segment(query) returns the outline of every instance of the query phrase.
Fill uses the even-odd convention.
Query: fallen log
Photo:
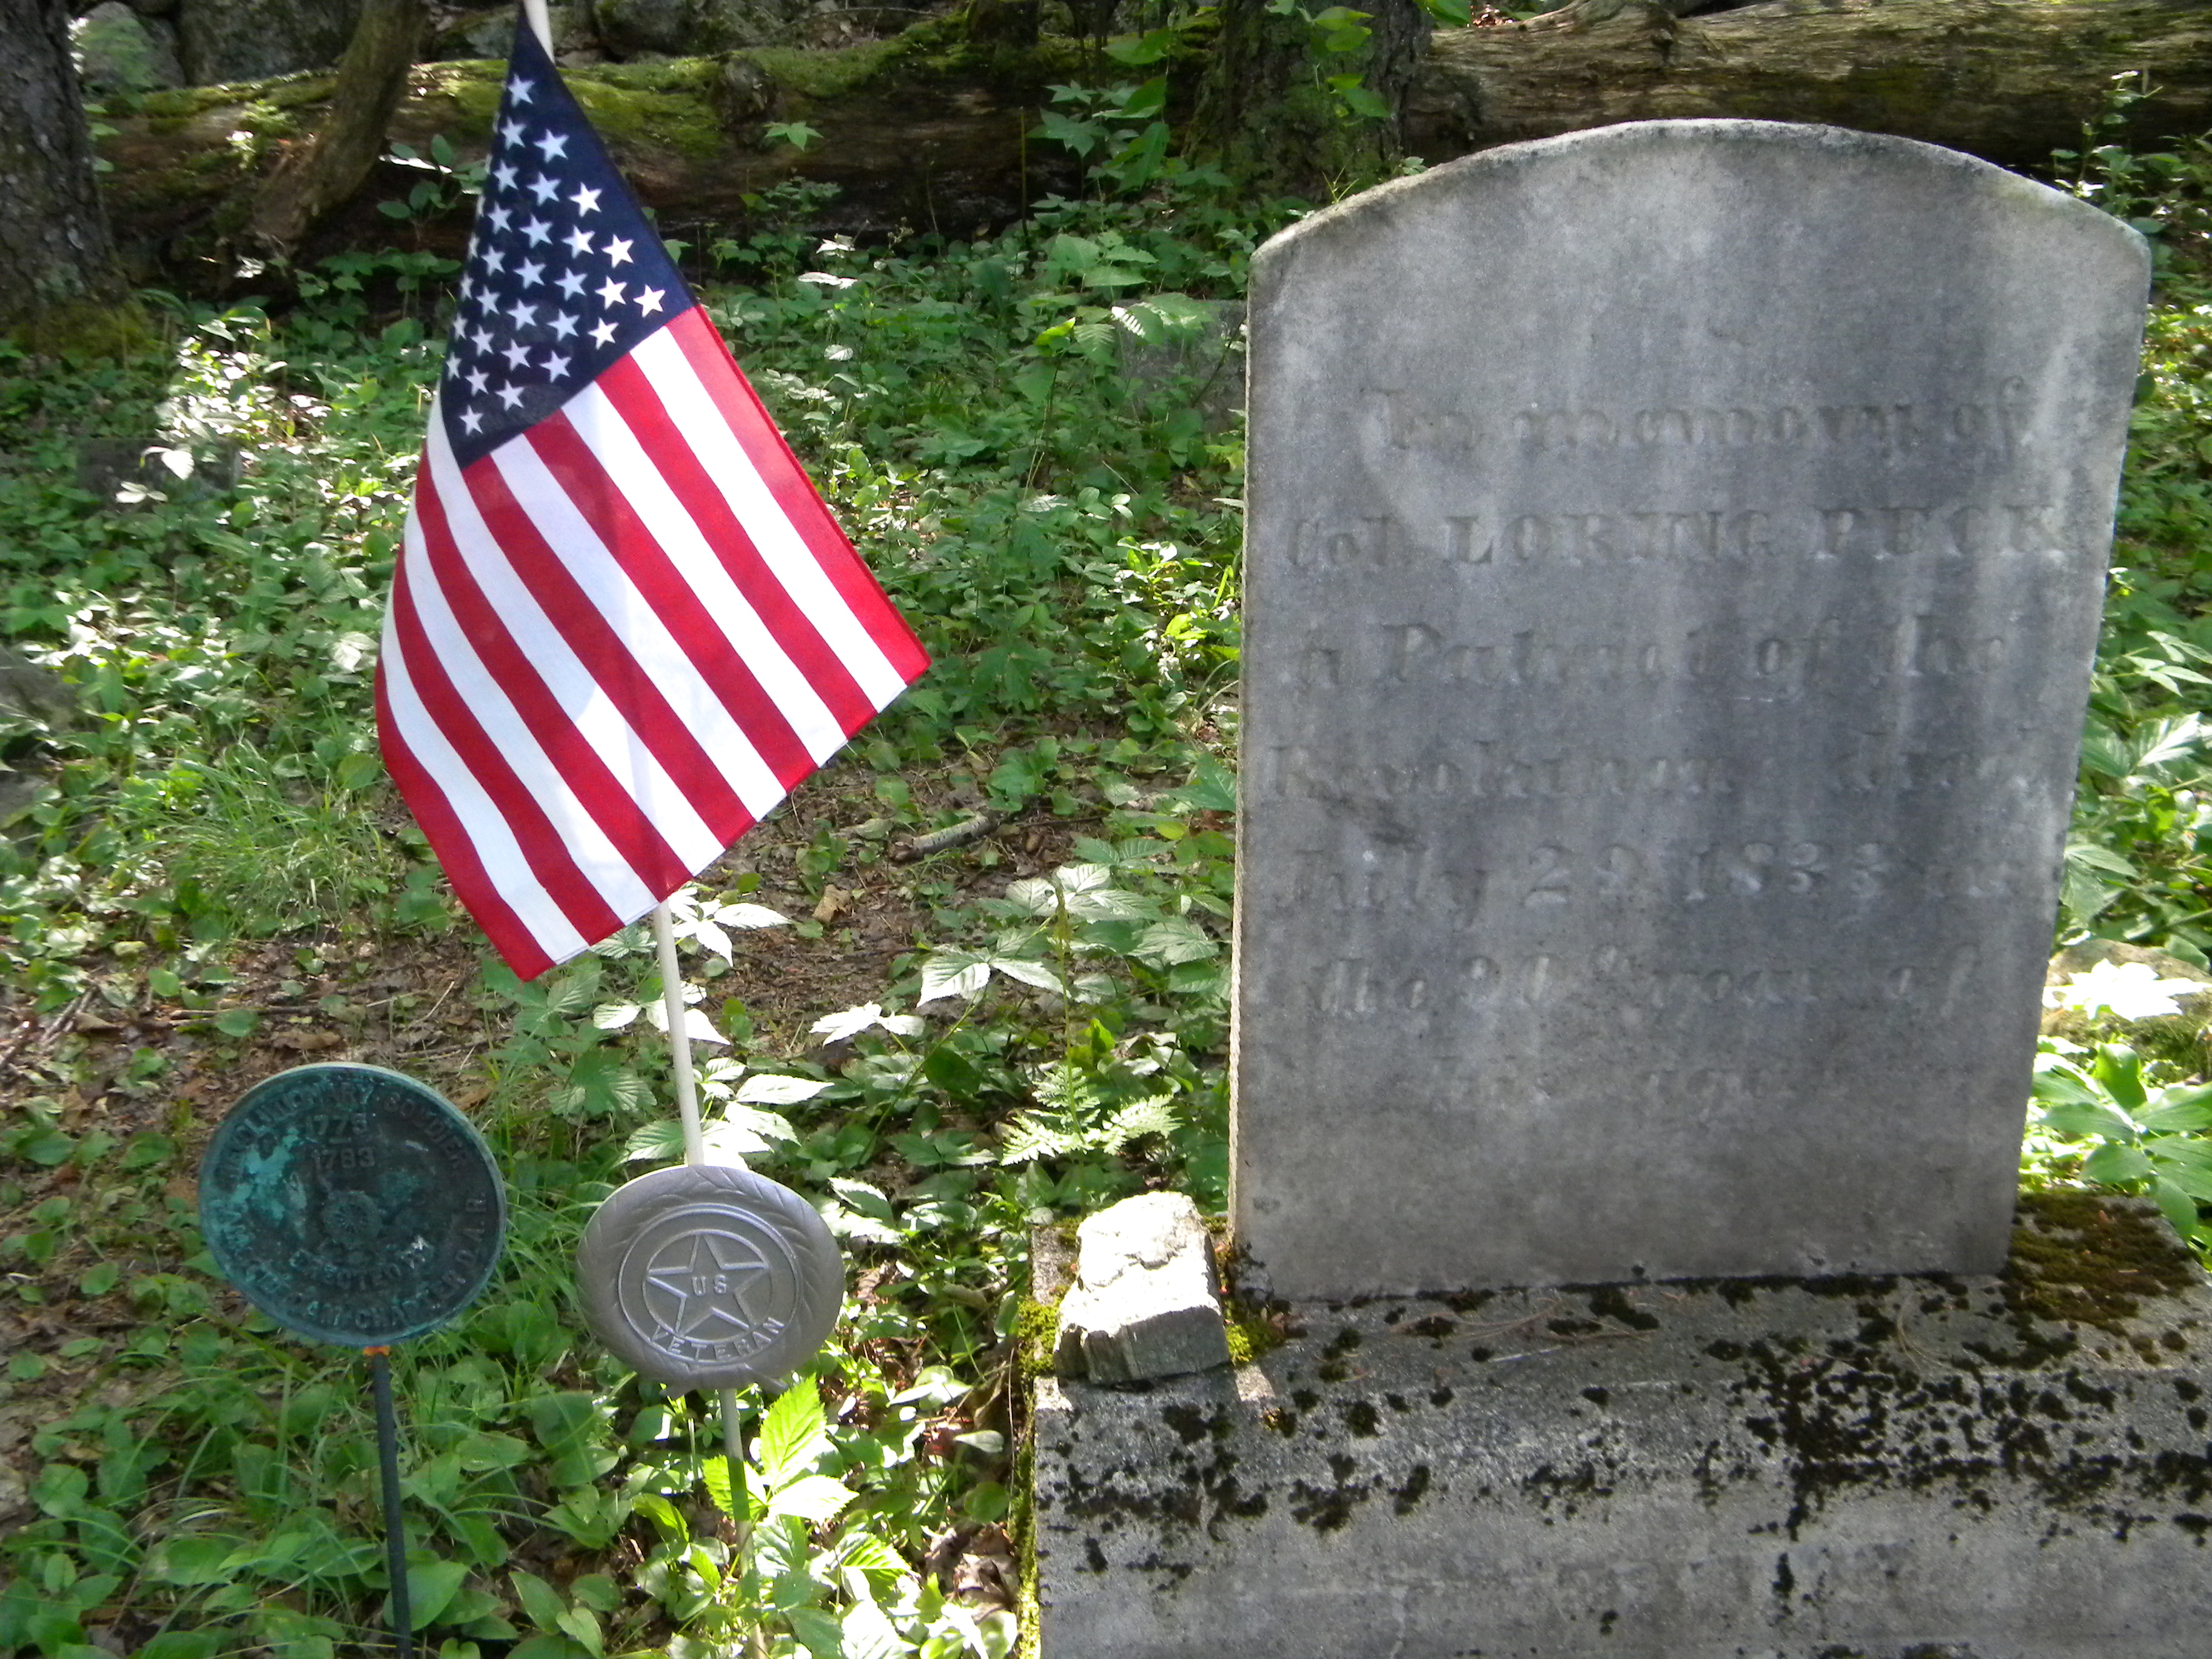
[[[569,85],[665,234],[695,242],[810,216],[818,228],[874,237],[903,228],[967,235],[1010,222],[1041,195],[1080,190],[1081,171],[1065,152],[1027,140],[1052,83],[1079,78],[1079,47],[1052,40],[1030,49],[972,46],[927,24],[890,40],[826,51],[762,49],[709,57],[568,70]],[[150,94],[104,114],[100,153],[112,165],[102,186],[118,242],[140,279],[219,292],[259,249],[246,231],[258,182],[308,143],[331,94],[332,76],[311,73],[269,82]],[[300,263],[341,249],[393,246],[453,256],[465,242],[471,210],[454,176],[427,178],[421,166],[385,161],[300,245]],[[459,167],[483,157],[504,65],[464,60],[416,64],[389,129],[389,141],[425,156],[442,136]],[[821,134],[804,149],[769,137],[769,123],[805,124]],[[379,210],[381,202],[407,203],[427,181],[432,186],[398,222]],[[793,184],[817,187],[812,198],[775,191]]]
[[[1637,119],[1729,117],[1819,123],[1918,138],[2018,168],[2046,164],[2054,149],[2079,147],[2083,128],[2108,107],[2117,76],[2147,75],[2150,91],[2126,112],[2124,137],[2141,147],[2212,128],[2212,8],[2200,0],[1772,0],[1711,15],[1659,19],[1634,4],[1588,27],[1527,26],[1439,31],[1409,90],[1401,119],[1407,150],[1433,161],[1501,144]]]
[[[2147,74],[2149,91],[2127,111],[2127,136],[2139,145],[2212,129],[2212,8],[2200,0],[1769,0],[1739,9],[1679,19],[1634,4],[1587,27],[1493,27],[1440,31],[1410,78],[1401,113],[1406,150],[1433,162],[1503,143],[1633,119],[1722,116],[1821,122],[1925,139],[2018,167],[2042,164],[2108,108],[2116,76]],[[976,44],[943,21],[885,40],[832,51],[763,50],[571,71],[577,94],[665,233],[698,242],[759,225],[765,195],[781,184],[836,186],[814,225],[866,237],[906,227],[965,235],[1008,222],[1040,195],[1079,191],[1081,176],[1065,150],[1029,137],[1054,83],[1084,79],[1088,54],[1076,41]],[[106,116],[109,215],[142,277],[219,290],[236,271],[255,183],[314,130],[331,82],[314,77],[154,94]],[[462,158],[482,155],[501,70],[487,62],[418,64],[389,135],[421,152],[442,133]],[[449,254],[459,249],[468,222],[458,191],[398,228],[376,204],[405,198],[424,175],[386,163],[301,247],[301,257],[394,241]],[[768,123],[805,123],[822,135],[805,150],[768,140]]]

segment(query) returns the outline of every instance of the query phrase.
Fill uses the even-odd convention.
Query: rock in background
[[[175,26],[166,19],[133,8],[123,0],[105,0],[75,21],[70,31],[86,96],[95,99],[116,93],[137,93],[183,84],[183,71],[178,55]]]
[[[812,8],[811,0],[593,0],[592,16],[603,48],[612,57],[631,59],[645,53],[690,55],[780,43],[791,39]]]
[[[185,84],[202,85],[260,79],[330,66],[337,63],[349,40],[360,10],[359,0],[178,0],[177,15],[180,58]]]

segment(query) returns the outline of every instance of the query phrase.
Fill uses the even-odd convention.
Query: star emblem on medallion
[[[672,1242],[655,1255],[644,1277],[651,1311],[672,1336],[713,1341],[750,1336],[763,1322],[750,1299],[769,1277],[768,1266],[757,1251],[733,1235],[702,1230]]]

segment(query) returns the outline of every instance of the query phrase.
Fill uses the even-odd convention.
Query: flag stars
[[[485,328],[479,326],[471,332],[469,338],[478,353],[488,353],[493,349],[493,337]]]
[[[591,331],[596,343],[603,348],[610,344],[618,331],[616,324],[603,321],[594,326]]]
[[[480,430],[483,418],[481,413],[474,410],[468,410],[460,416],[461,423],[472,436]]]
[[[526,367],[529,349],[519,343],[505,349],[503,354],[511,368],[520,369]]]
[[[635,301],[641,311],[641,315],[652,315],[660,310],[664,296],[664,290],[648,289],[641,291],[635,296]]]
[[[518,301],[507,308],[507,313],[513,319],[517,329],[525,329],[533,326],[536,322],[538,307]]]
[[[486,249],[483,255],[483,264],[486,274],[498,274],[505,269],[505,255],[502,250],[496,246],[490,246]]]
[[[610,279],[599,290],[599,296],[604,305],[611,308],[623,301],[627,285]]]
[[[564,156],[567,136],[550,130],[532,142],[547,161]],[[520,134],[518,128],[517,137]]]
[[[550,202],[558,195],[559,181],[550,177],[541,177],[533,180],[529,186],[530,191],[540,204]]]
[[[554,317],[548,325],[556,338],[563,340],[570,338],[574,333],[580,319],[573,314],[563,313]]]
[[[502,161],[491,169],[491,176],[499,189],[505,190],[513,190],[519,175],[514,165]]]
[[[566,356],[549,354],[543,366],[549,377],[556,380],[565,376],[568,371],[570,359]]]
[[[617,266],[630,262],[633,242],[628,239],[613,239],[607,243],[603,251],[609,259],[611,265]]]
[[[526,261],[518,268],[517,277],[520,285],[525,288],[535,286],[542,281],[544,269],[543,263],[533,261]]]
[[[523,394],[522,388],[511,385],[502,385],[497,394],[504,406],[511,410],[520,405]]]
[[[579,228],[571,232],[567,239],[569,248],[575,254],[580,256],[592,251],[593,234]]]
[[[501,206],[494,206],[486,215],[487,221],[495,233],[506,231],[512,218],[510,210]]]
[[[534,218],[522,228],[522,233],[533,246],[542,246],[549,240],[552,228],[548,222],[541,219]]]
[[[485,393],[488,388],[488,375],[482,368],[471,370],[465,378],[472,391],[480,396]]]
[[[511,118],[499,128],[501,141],[511,145],[518,143],[524,138],[526,129],[519,121]]]
[[[573,270],[562,276],[558,280],[558,285],[564,295],[572,300],[580,297],[585,285],[586,279],[580,271]]]
[[[569,199],[574,205],[580,216],[598,210],[599,200],[601,191],[599,188],[580,187]]]
[[[534,84],[529,80],[518,76],[507,82],[507,95],[514,103],[528,103]]]

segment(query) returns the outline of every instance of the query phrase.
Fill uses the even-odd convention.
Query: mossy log
[[[668,235],[697,240],[755,223],[759,193],[793,181],[837,187],[821,219],[842,232],[878,235],[902,226],[963,234],[1011,221],[1036,196],[1080,188],[1073,160],[1025,139],[1054,82],[1079,78],[1079,46],[1049,40],[1031,50],[974,46],[927,25],[892,40],[829,51],[760,49],[699,58],[571,69],[567,78],[626,175]],[[328,74],[150,94],[106,114],[101,153],[113,165],[104,186],[118,240],[141,276],[199,289],[223,288],[242,257],[259,252],[246,232],[255,192],[264,177],[307,143],[321,120],[334,83]],[[462,163],[484,155],[504,66],[479,61],[416,64],[390,125],[390,139],[422,154],[442,134]],[[380,201],[405,201],[425,173],[386,161],[296,251],[306,262],[337,248],[394,245],[453,254],[466,238],[469,216],[456,189],[446,210],[421,210],[402,223],[378,213]],[[805,123],[821,134],[804,149],[767,137],[769,123]]]
[[[2127,136],[2139,144],[2212,129],[2212,8],[2201,0],[1771,0],[1739,9],[1677,19],[1633,4],[1588,27],[1523,26],[1440,31],[1410,90],[1401,120],[1409,152],[1435,161],[1510,143],[1637,119],[1728,117],[1820,123],[1922,139],[2016,167],[2045,163],[2054,149],[2078,147],[2084,125],[2106,110],[2118,76],[2147,72],[2152,90],[2128,112]]]
[[[2115,76],[2147,70],[2152,90],[2130,111],[2130,135],[2145,143],[2212,128],[2212,8],[2200,0],[1769,0],[1736,10],[1680,19],[1634,4],[1589,27],[1494,27],[1438,32],[1408,83],[1401,123],[1407,150],[1435,162],[1501,143],[1638,118],[1728,116],[1822,122],[1921,138],[2017,167],[2041,163],[2107,107]],[[976,43],[953,20],[922,25],[894,40],[830,51],[758,49],[713,58],[577,69],[570,80],[627,173],[672,236],[720,235],[753,222],[759,192],[793,179],[839,187],[820,223],[865,236],[905,226],[964,234],[1006,222],[1041,194],[1080,188],[1071,158],[1027,137],[1054,83],[1085,78],[1090,55],[1076,42]],[[315,129],[331,88],[328,76],[155,94],[106,116],[110,218],[142,275],[174,285],[219,288],[251,244],[243,234],[258,181]],[[420,150],[442,133],[463,157],[480,154],[496,100],[500,67],[485,62],[418,64],[390,134]],[[404,197],[423,175],[386,163],[299,251],[302,258],[347,246],[403,244],[453,252],[467,232],[464,212],[422,216],[397,229],[375,204]],[[769,122],[805,122],[823,135],[804,152],[766,137]]]

